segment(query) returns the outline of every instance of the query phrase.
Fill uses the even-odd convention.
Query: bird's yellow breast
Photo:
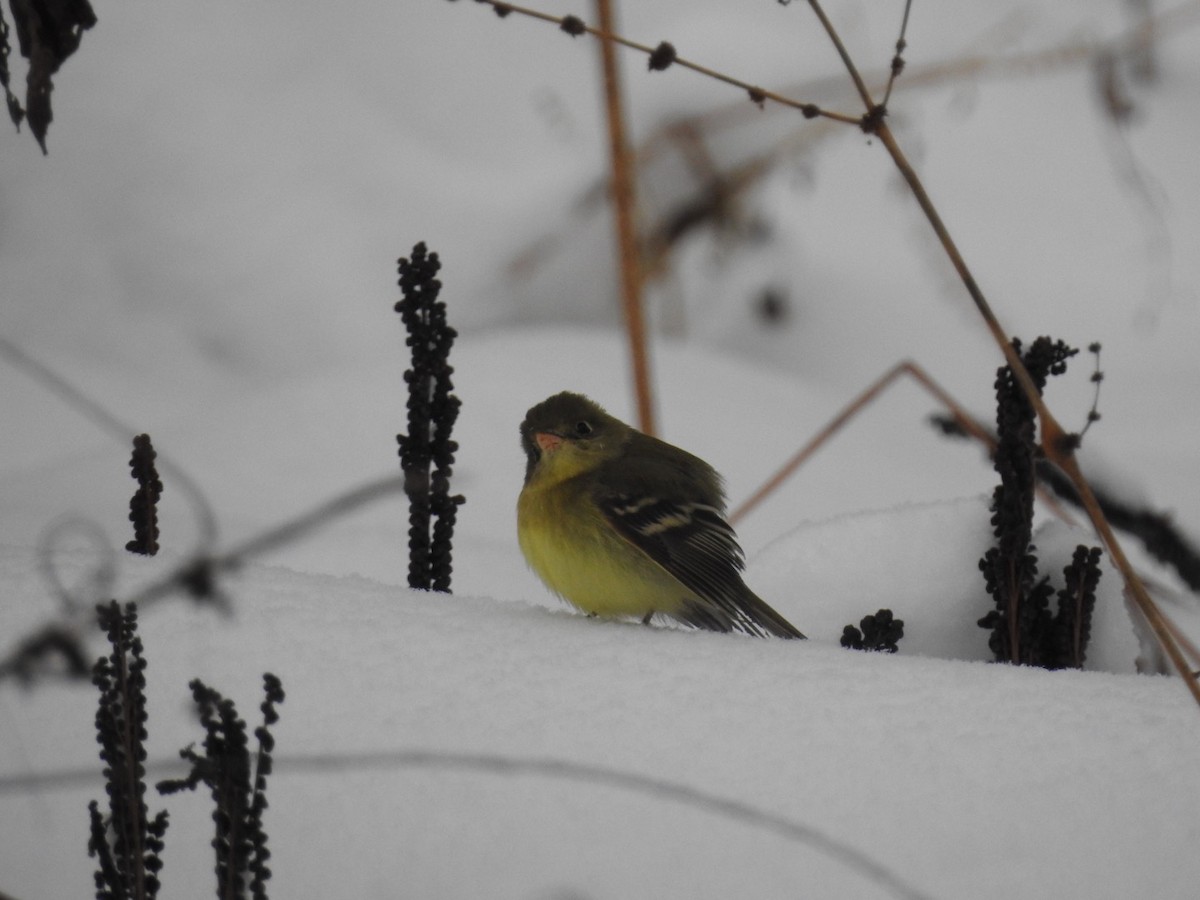
[[[518,532],[520,545],[527,562],[551,590],[586,612],[607,616],[642,616],[654,612],[671,612],[680,608],[688,592],[656,563],[613,530],[588,495],[585,485],[577,477],[558,481],[534,478],[525,487],[518,502]]]

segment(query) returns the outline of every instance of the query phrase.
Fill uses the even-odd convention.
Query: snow
[[[593,47],[514,16],[502,21],[475,4],[361,4],[353,18],[325,4],[192,6],[158,0],[108,8],[57,77],[47,159],[27,134],[0,136],[0,334],[99,401],[201,485],[224,549],[396,468],[394,434],[403,428],[403,337],[394,313],[393,261],[421,238],[442,254],[461,410],[454,489],[468,496],[456,529],[453,597],[407,590],[404,500],[393,493],[224,577],[229,614],[171,597],[143,609],[154,778],[200,733],[188,709],[187,681],[197,676],[233,698],[253,725],[263,670],[285,685],[268,813],[274,896],[575,898],[670,897],[1193,897],[1200,870],[1198,711],[1178,679],[1134,673],[1153,661],[1139,641],[1116,574],[1106,561],[1086,672],[1049,672],[988,664],[979,559],[990,542],[987,505],[994,477],[978,448],[941,439],[923,421],[938,405],[910,381],[898,382],[737,527],[748,556],[747,582],[812,638],[802,644],[585,619],[556,602],[523,565],[512,521],[523,470],[516,429],[527,407],[561,389],[582,391],[628,420],[633,412],[624,341],[617,332],[606,218],[588,193],[603,173]],[[1102,421],[1087,434],[1081,463],[1119,495],[1171,511],[1185,532],[1200,533],[1200,482],[1195,481],[1198,197],[1194,165],[1197,29],[1180,25],[1160,42],[1160,81],[1131,87],[1138,116],[1119,130],[1103,117],[1087,66],[896,88],[893,124],[1008,329],[1103,345]],[[661,433],[719,469],[736,506],[855,395],[902,358],[914,358],[985,421],[998,357],[877,143],[849,130],[819,130],[778,154],[770,174],[738,198],[725,230],[693,233],[650,287],[657,332],[652,358]],[[60,611],[43,576],[45,535],[60,527],[52,568],[66,584],[86,584],[101,554],[79,531],[90,520],[121,547],[130,486],[126,445],[4,358],[0,452],[0,655]],[[86,802],[103,797],[91,686],[48,679],[29,688],[0,683],[0,891],[20,900],[90,893]],[[624,4],[622,30],[766,86],[789,85],[845,109],[851,98],[828,87],[838,63],[804,5]],[[1125,3],[959,3],[915,4],[907,54],[911,70],[960,55],[1026,51],[1113,35],[1128,23]],[[646,77],[632,55],[625,72],[634,134],[643,139],[673,116],[728,108],[737,92],[677,70]],[[162,898],[211,891],[208,801],[188,794],[148,804],[171,809]],[[197,511],[166,476],[161,558],[117,558],[112,593],[125,597],[184,562],[199,538]],[[897,25],[867,4],[828,4],[856,55],[887,61]],[[755,110],[713,141],[726,166],[767,151],[798,123]],[[842,627],[884,606],[907,623],[899,655],[853,653],[837,646]],[[646,169],[647,216],[660,215],[697,183],[671,147]],[[1127,548],[1174,619],[1200,636],[1196,597],[1130,541]],[[1040,511],[1035,536],[1041,570],[1055,582],[1086,531]],[[1046,395],[1068,427],[1082,426],[1093,397],[1084,353]],[[772,330],[752,313],[765,287],[781,291],[790,313]],[[589,15],[585,3],[546,2],[547,11]],[[510,264],[536,244],[545,252],[519,271]],[[1150,194],[1128,181],[1128,150]]]

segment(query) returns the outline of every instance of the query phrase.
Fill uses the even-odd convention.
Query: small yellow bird
[[[648,622],[657,613],[701,629],[804,639],[804,635],[745,585],[739,571],[744,567],[742,551],[726,518],[721,478],[707,463],[680,449],[641,432],[611,416],[586,396],[562,391],[530,409],[521,427],[521,444],[527,456],[525,483],[518,502],[518,536],[525,560],[551,590],[590,615],[637,616]]]

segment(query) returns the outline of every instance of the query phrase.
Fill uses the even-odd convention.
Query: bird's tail
[[[772,607],[747,588],[745,597],[742,604],[746,617],[752,621],[757,627],[769,634],[777,637],[789,639],[806,639],[805,635],[796,628],[786,619]]]
[[[721,602],[693,598],[686,602],[681,610],[671,615],[695,628],[726,633],[735,631],[758,637],[773,636],[788,639],[806,639],[805,635],[797,629],[772,607],[743,585],[736,599],[728,598]]]

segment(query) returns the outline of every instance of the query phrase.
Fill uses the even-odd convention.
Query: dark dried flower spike
[[[1064,588],[1058,592],[1058,613],[1055,620],[1055,643],[1051,668],[1082,668],[1086,658],[1086,650],[1090,637],[1091,621],[1096,599],[1095,594],[1101,575],[1100,562],[1101,548],[1078,545],[1074,553],[1071,564],[1064,568]]]
[[[1031,541],[1034,492],[1039,455],[1035,440],[1035,412],[1006,365],[997,371],[997,446],[994,461],[1001,480],[993,496],[993,525],[998,544],[987,551],[979,566],[996,607],[977,623],[991,632],[988,645],[997,661],[1054,668],[1082,664],[1091,607],[1084,613],[1084,597],[1089,577],[1082,567],[1093,552],[1081,547],[1076,553],[1076,564],[1066,572],[1069,587],[1060,592],[1058,613],[1051,614],[1048,603],[1055,592],[1046,578],[1038,579],[1037,561]],[[1016,338],[1011,345],[1022,359],[1040,394],[1049,376],[1064,373],[1068,359],[1078,352],[1061,342],[1040,336],[1024,354]]]
[[[853,625],[848,624],[844,627],[840,642],[841,646],[848,649],[864,650],[863,637],[861,631]]]
[[[904,637],[904,620],[895,619],[891,609],[879,609],[875,614],[866,616],[860,621],[861,631],[852,625],[845,626],[841,639],[841,646],[851,649],[894,653],[898,652],[898,641]]]
[[[263,724],[254,730],[259,746],[256,764],[252,767],[246,723],[238,717],[234,704],[197,679],[190,684],[205,735],[203,756],[190,746],[180,752],[181,757],[193,764],[187,778],[160,782],[157,789],[163,793],[194,789],[202,782],[208,786],[214,803],[215,834],[212,844],[215,850],[219,898],[243,898],[248,874],[252,900],[267,900],[265,884],[272,874],[266,863],[270,856],[261,817],[267,806],[265,794],[266,780],[272,766],[271,752],[275,744],[268,728],[279,719],[275,708],[285,698],[279,679],[269,673],[264,676]]]
[[[434,367],[430,338],[432,309],[440,292],[441,282],[434,277],[441,268],[437,253],[428,254],[423,241],[413,248],[411,260],[401,259],[398,264],[399,282],[403,297],[395,306],[407,330],[406,344],[411,348],[412,366],[404,375],[409,391],[407,434],[397,436],[401,466],[406,477],[405,490],[409,500],[409,586],[417,588],[429,589],[430,467],[432,456],[430,393],[430,369]]]
[[[860,623],[863,631],[865,643],[873,650],[894,653],[898,652],[898,641],[904,636],[904,621],[895,618],[891,610],[886,608],[878,610],[875,614],[864,617]]]
[[[450,437],[462,403],[451,393],[453,368],[448,364],[448,356],[457,332],[446,323],[446,305],[438,300],[441,284],[435,277],[441,266],[436,253],[427,253],[424,243],[417,243],[409,259],[400,259],[398,266],[403,299],[395,305],[407,330],[412,363],[404,378],[408,386],[407,434],[396,436],[409,504],[409,584],[412,588],[449,592],[452,567],[451,543],[457,508],[465,499],[448,491],[457,444]]]
[[[1020,636],[1020,611],[1037,578],[1036,559],[1030,552],[1035,478],[1034,412],[1008,366],[997,369],[995,384],[997,400],[997,427],[998,443],[993,462],[1001,481],[993,493],[991,522],[998,542],[980,562],[987,590],[995,600],[996,609],[978,624],[990,630],[989,646],[996,660],[1019,662],[1023,648]],[[1031,372],[1040,391],[1047,374]],[[1021,356],[1021,342],[1013,339],[1013,349]]]
[[[129,463],[132,475],[139,485],[130,502],[129,518],[134,528],[134,539],[126,544],[126,551],[151,556],[155,555],[159,548],[158,539],[159,533],[157,511],[157,504],[163,492],[163,486],[154,464],[156,456],[149,434],[142,434],[133,438],[133,452]]]
[[[266,885],[272,874],[266,863],[271,856],[267,844],[267,836],[262,823],[262,815],[268,805],[266,798],[267,779],[273,768],[274,737],[269,730],[279,719],[276,707],[284,701],[285,696],[280,679],[269,672],[263,675],[264,701],[260,706],[264,723],[254,730],[258,744],[258,750],[248,830],[253,850],[249,864],[251,896],[255,900],[267,900]]]
[[[146,721],[145,700],[145,661],[137,628],[136,608],[132,603],[123,609],[115,601],[97,608],[98,621],[110,640],[111,654],[98,660],[93,671],[93,681],[101,693],[95,721],[109,800],[109,817],[104,819],[96,802],[89,804],[89,855],[98,858],[99,868],[94,876],[97,898],[155,898],[160,885],[157,875],[162,865],[160,855],[167,826],[167,812],[161,811],[150,821],[144,798]]]

